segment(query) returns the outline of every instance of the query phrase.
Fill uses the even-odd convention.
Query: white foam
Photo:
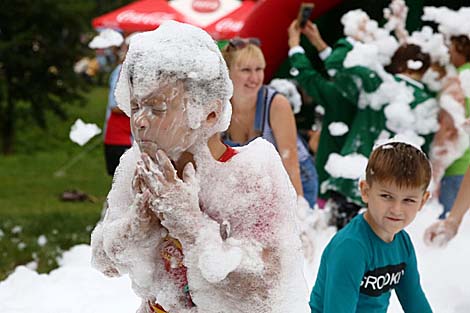
[[[404,0],[392,0],[388,8],[384,8],[384,16],[387,22],[384,26],[384,28],[390,31],[394,31],[398,38],[401,43],[404,38],[402,37],[407,37],[408,33],[406,29],[406,22],[409,9]]]
[[[91,40],[88,46],[93,49],[103,49],[113,47],[113,46],[118,47],[124,42],[124,39],[122,35],[118,32],[112,29],[105,29],[101,31],[100,32],[100,33]]]
[[[470,7],[462,7],[457,11],[450,9],[446,7],[424,7],[424,13],[422,17],[423,21],[432,21],[439,24],[439,31],[447,37],[463,35],[469,36],[470,32]]]
[[[84,145],[91,139],[95,136],[101,133],[101,129],[97,125],[93,123],[85,123],[79,117],[72,126],[69,134],[69,138],[74,142],[82,146]]]
[[[418,45],[424,53],[428,53],[430,55],[432,63],[438,63],[442,66],[447,65],[450,61],[448,49],[445,43],[445,39],[442,33],[434,33],[431,27],[425,26],[419,31],[413,32],[411,36],[407,39],[407,43]]]
[[[333,177],[340,177],[348,179],[357,179],[363,176],[368,162],[368,158],[360,154],[354,153],[344,156],[342,156],[336,153],[329,154],[328,160],[325,166],[325,170]]]
[[[301,96],[293,82],[289,80],[285,79],[272,79],[269,85],[277,91],[282,94],[287,98],[293,109],[293,113],[296,114],[300,112],[302,104],[302,100]]]
[[[328,129],[331,135],[334,136],[341,136],[345,134],[349,131],[349,128],[345,123],[341,122],[333,122],[328,125]]]

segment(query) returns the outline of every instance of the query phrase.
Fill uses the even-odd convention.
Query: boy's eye
[[[392,196],[387,194],[381,194],[380,197],[386,200],[388,200],[392,199]]]
[[[161,114],[165,112],[166,112],[166,108],[152,108],[152,112],[156,114]]]
[[[416,203],[416,200],[412,199],[404,199],[405,202],[412,204],[412,203]]]
[[[165,101],[161,101],[157,103],[152,103],[151,106],[152,112],[159,114],[167,111],[167,103]]]

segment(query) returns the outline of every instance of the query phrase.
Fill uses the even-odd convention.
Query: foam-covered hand
[[[110,258],[105,251],[103,247],[103,224],[101,221],[94,230],[91,235],[91,239],[92,253],[91,262],[92,266],[100,271],[109,277],[115,277],[120,276],[119,270],[117,268],[114,262]]]
[[[199,209],[199,198],[198,200],[199,185],[195,175],[195,170],[192,163],[188,163],[183,170],[183,180],[179,178],[175,169],[170,160],[164,152],[159,150],[156,155],[156,159],[155,163],[147,154],[142,154],[143,166],[143,174],[144,183],[152,195],[152,209],[155,213],[163,215],[164,219],[173,218],[179,218],[186,215],[191,216],[197,212],[201,213]]]
[[[452,238],[456,235],[458,230],[459,224],[458,222],[450,218],[436,222],[427,228],[424,235],[424,239],[425,243],[432,246],[441,247],[445,247]]]
[[[134,177],[132,183],[132,187],[134,194],[134,200],[130,208],[135,212],[138,219],[143,222],[149,222],[156,217],[154,213],[151,208],[151,204],[154,198],[152,192],[148,188],[145,183],[145,178],[144,165],[143,161],[138,161]]]

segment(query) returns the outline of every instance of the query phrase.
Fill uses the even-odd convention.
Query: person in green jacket
[[[289,59],[291,66],[291,75],[310,96],[325,109],[322,125],[328,125],[334,122],[340,122],[350,126],[355,116],[361,89],[371,92],[377,89],[382,81],[378,75],[370,69],[358,66],[346,69],[342,65],[347,54],[353,47],[354,40],[341,39],[332,51],[328,51],[328,47],[323,41],[315,40],[320,34],[314,34],[310,31],[313,25],[309,20],[304,30],[299,28],[296,21],[293,21],[288,30],[289,38],[288,43],[290,48],[289,53]],[[334,136],[325,128],[321,131],[316,159],[316,165],[320,184],[328,179],[329,175],[325,170],[325,165],[330,154],[341,150],[346,140],[346,135]],[[313,67],[304,50],[300,45],[300,33],[305,33],[308,38],[324,57],[325,66],[331,77],[326,77]],[[329,195],[320,191],[320,197],[326,199]],[[357,83],[358,79],[362,82],[360,88]]]
[[[400,47],[395,53],[390,64],[387,68],[397,83],[385,86],[389,88],[397,88],[394,92],[398,94],[410,92],[408,103],[400,98],[394,100],[395,103],[384,103],[380,108],[369,106],[358,108],[344,144],[340,152],[341,157],[358,154],[368,158],[375,144],[382,139],[393,138],[396,134],[415,135],[421,136],[423,150],[427,153],[434,133],[438,127],[437,117],[438,107],[432,93],[419,81],[430,65],[430,58],[428,54],[422,52],[419,46],[408,44]],[[323,188],[335,192],[333,200],[333,211],[337,227],[342,228],[354,217],[363,205],[357,178],[334,177],[330,176],[324,184]],[[421,125],[429,123],[429,127]],[[403,111],[398,111],[396,105]],[[421,67],[416,68],[417,64]]]
[[[443,206],[443,211],[439,218],[444,219],[452,207],[463,179],[465,173],[470,163],[470,148],[465,151],[463,155],[452,163],[446,170],[440,184],[439,201]],[[467,35],[451,36],[451,43],[449,51],[451,63],[456,67],[459,73],[470,69],[470,39]],[[465,117],[470,118],[470,98],[466,98],[464,103],[465,109]]]

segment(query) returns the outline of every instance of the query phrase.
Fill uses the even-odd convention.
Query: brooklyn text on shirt
[[[366,272],[361,282],[360,289],[361,293],[371,296],[376,297],[381,295],[387,292],[391,289],[398,285],[401,279],[405,272],[406,263],[401,263],[397,265],[390,265]]]

